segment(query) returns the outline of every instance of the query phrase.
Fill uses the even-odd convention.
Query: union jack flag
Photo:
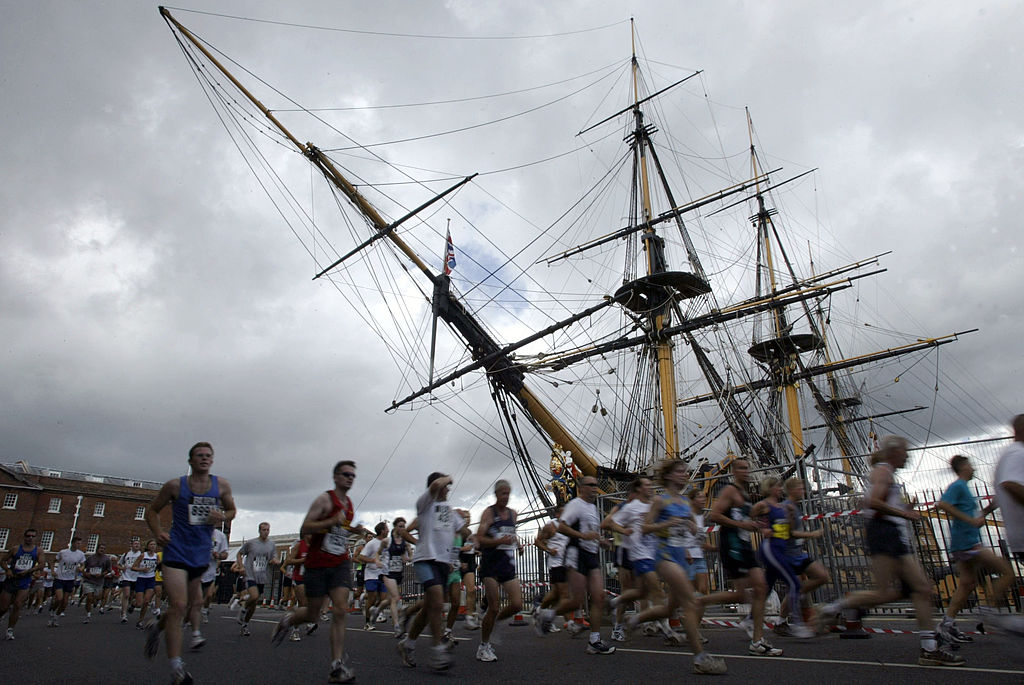
[[[449,275],[456,266],[456,262],[454,245],[449,231],[448,230],[446,238],[444,262],[444,271],[445,275]]]

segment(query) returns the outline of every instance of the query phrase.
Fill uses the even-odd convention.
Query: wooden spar
[[[191,32],[175,19],[165,7],[160,7],[159,11],[166,21],[202,53],[218,71],[224,75],[279,131],[345,195],[378,232],[387,232],[387,238],[435,285],[439,278],[407,244],[393,231],[387,231],[388,224],[368,200],[343,176],[330,159],[311,143],[303,144],[246,88],[213,56]],[[590,475],[597,474],[597,465],[584,448],[580,445],[522,381],[522,372],[513,371],[514,365],[506,357],[499,360],[502,364],[502,373],[492,374],[496,382],[505,384],[505,389],[517,398],[526,411],[530,412],[541,428],[552,440],[571,452],[571,459],[581,471]],[[471,351],[489,354],[502,349],[459,301],[446,294],[443,316],[448,323],[459,332]]]

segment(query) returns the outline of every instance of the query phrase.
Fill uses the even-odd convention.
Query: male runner
[[[14,628],[18,621],[21,607],[28,594],[34,573],[41,569],[39,548],[36,543],[37,531],[30,527],[23,533],[23,542],[15,549],[9,552],[0,563],[6,571],[6,578],[0,590],[0,619],[9,610],[8,625],[5,640],[14,640]]]
[[[316,623],[318,610],[326,596],[332,601],[331,639],[331,668],[328,682],[335,683],[350,682],[355,679],[355,673],[344,661],[345,620],[352,586],[352,562],[347,545],[350,533],[364,535],[368,532],[362,525],[354,524],[354,506],[348,495],[356,476],[356,466],[353,460],[338,461],[333,470],[334,488],[319,495],[313,502],[300,529],[300,535],[312,535],[305,563],[305,583],[308,605],[296,611],[287,613],[278,624],[272,637],[272,644],[279,645],[287,635],[291,626],[303,623]]]
[[[995,502],[1001,509],[1006,541],[1011,552],[1017,561],[1024,561],[1024,413],[1014,417],[1012,424],[1014,440],[1002,453],[995,472],[994,483],[996,494]],[[985,621],[1015,635],[1024,635],[1024,616],[1017,614],[1001,614],[991,609],[983,608]]]
[[[512,488],[507,480],[498,480],[494,487],[495,503],[484,510],[477,532],[477,544],[481,552],[479,571],[487,600],[487,609],[481,625],[481,641],[476,654],[477,660],[488,662],[496,661],[497,657],[490,642],[490,637],[496,621],[500,621],[515,615],[522,610],[521,586],[516,571],[516,554],[519,549],[516,527],[517,512],[507,506]],[[509,603],[499,611],[500,590],[505,590]]]
[[[247,540],[239,549],[236,556],[236,562],[243,563],[246,574],[246,598],[244,607],[239,612],[240,635],[246,637],[251,635],[249,624],[260,598],[264,592],[265,586],[269,579],[268,566],[276,566],[279,562],[275,554],[275,544],[269,540],[270,526],[269,522],[260,522],[258,529],[258,538]]]
[[[598,490],[598,482],[595,476],[584,476],[579,484],[580,494],[565,505],[559,521],[558,531],[568,537],[566,563],[569,578],[570,596],[562,599],[556,608],[542,610],[540,632],[547,633],[556,614],[566,615],[580,607],[589,591],[591,631],[586,652],[590,654],[611,654],[615,652],[615,647],[607,645],[601,640],[599,625],[602,615],[604,599],[604,580],[599,559],[598,547],[610,548],[609,542],[603,538],[599,529],[601,520],[596,505]]]
[[[534,627],[540,636],[544,635],[541,623],[541,612],[545,609],[556,607],[563,598],[568,597],[569,593],[565,563],[565,555],[568,537],[558,531],[558,519],[563,509],[563,505],[558,504],[551,513],[553,520],[547,523],[542,527],[534,541],[534,545],[546,554],[546,561],[550,586],[548,591],[542,599],[539,609],[534,618]],[[552,622],[548,627],[548,632],[556,632],[560,630]]]
[[[290,566],[292,570],[292,576],[297,608],[301,610],[308,608],[309,604],[305,589],[304,564],[309,551],[309,545],[312,535],[305,534],[290,547],[287,558],[282,562],[282,566]],[[292,625],[291,633],[289,637],[289,641],[301,641],[298,626]],[[318,623],[311,622],[306,625],[307,635],[312,635],[318,627]]]
[[[430,665],[434,670],[447,670],[454,662],[446,646],[442,644],[444,591],[451,566],[451,549],[456,527],[456,518],[462,518],[451,510],[448,500],[452,477],[435,471],[427,477],[427,490],[416,502],[417,516],[416,525],[419,535],[413,558],[414,568],[417,579],[423,587],[424,601],[423,608],[416,613],[406,637],[398,642],[397,649],[405,665],[415,667],[414,651],[415,641],[429,622],[432,633],[433,643]]]
[[[164,547],[163,566],[164,587],[169,606],[157,622],[152,623],[147,633],[145,652],[147,657],[154,658],[158,650],[160,631],[164,632],[173,685],[193,682],[192,676],[186,671],[181,657],[182,645],[182,625],[190,605],[201,606],[201,576],[209,566],[213,528],[233,519],[237,511],[229,483],[210,473],[215,452],[209,442],[198,442],[187,452],[192,474],[167,481],[145,510],[146,521],[157,540]],[[160,511],[169,504],[173,507],[171,532],[164,531],[159,516]]]
[[[128,622],[127,615],[135,610],[134,600],[134,588],[137,577],[137,571],[133,570],[134,565],[142,557],[141,542],[137,537],[130,542],[130,550],[124,553],[120,558],[118,564],[121,570],[121,574],[119,583],[121,600],[121,615],[120,622],[123,624]]]
[[[85,558],[83,576],[84,576],[83,589],[86,595],[86,616],[82,623],[90,623],[94,602],[101,599],[104,587],[104,581],[110,572],[111,566],[110,558],[105,554],[105,544],[99,544],[95,553]]]
[[[85,561],[85,553],[77,548],[82,536],[74,535],[69,548],[60,550],[57,554],[54,564],[56,571],[54,597],[51,603],[49,626],[55,627],[59,626],[58,619],[65,611],[69,600],[75,588],[75,580]]]
[[[388,536],[388,525],[384,522],[380,522],[374,527],[375,536],[363,546],[356,557],[357,562],[364,564],[365,597],[363,609],[365,620],[364,630],[369,631],[375,630],[375,622],[382,605],[387,597],[382,577],[387,572],[387,549],[386,540]]]

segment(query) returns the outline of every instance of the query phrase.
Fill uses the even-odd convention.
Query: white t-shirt
[[[577,497],[566,504],[559,520],[580,533],[587,533],[600,530],[600,519],[596,505]],[[576,539],[580,548],[588,552],[597,553],[599,545],[598,540],[588,540]],[[571,544],[574,539],[569,539]]]
[[[121,580],[133,582],[137,580],[138,572],[132,570],[131,568],[142,554],[141,550],[137,552],[129,551],[123,554],[119,562],[121,569]]]
[[[1013,482],[1024,486],[1024,444],[1016,441],[1006,448],[1000,458],[995,471],[994,486],[996,493],[996,499],[1000,507],[1005,528],[1005,537],[1011,551],[1015,553],[1024,552],[1024,505],[1019,504],[1000,484],[1004,482]]]
[[[642,532],[642,526],[651,506],[650,502],[646,503],[639,499],[634,499],[621,506],[612,517],[613,521],[623,527],[632,529],[633,533],[629,536],[623,538],[623,545],[629,553],[631,560],[648,560],[654,558],[650,537]]]
[[[450,564],[455,528],[454,514],[448,502],[435,500],[428,489],[417,501],[416,505],[418,520],[419,543],[415,547],[413,562],[424,561],[435,561],[445,564]]]
[[[78,564],[84,564],[85,558],[85,553],[81,550],[72,551],[69,548],[58,551],[55,562],[56,570],[56,579],[64,581],[73,581],[76,577]]]
[[[374,580],[387,573],[386,556],[387,539],[381,540],[377,538],[373,538],[364,546],[361,555],[371,559],[381,553],[381,563],[374,563],[370,562],[365,564],[364,576],[366,580]]]
[[[704,530],[704,518],[702,514],[694,514],[693,518],[696,525],[696,532],[692,532],[687,529],[683,535],[683,546],[687,551],[691,559],[702,559],[704,555],[703,545],[706,539],[707,534]]]
[[[200,579],[200,583],[208,583],[215,580],[218,567],[220,563],[220,559],[214,558],[214,554],[219,554],[228,551],[228,541],[226,536],[221,530],[214,528],[211,540],[211,558],[210,563]]]

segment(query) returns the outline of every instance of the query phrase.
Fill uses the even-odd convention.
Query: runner
[[[689,566],[686,559],[686,533],[696,532],[691,503],[682,493],[690,475],[685,462],[677,459],[664,462],[659,469],[658,475],[666,493],[654,499],[642,525],[643,532],[656,535],[655,566],[657,574],[668,585],[669,601],[666,605],[654,606],[630,618],[626,623],[627,633],[644,620],[670,618],[677,609],[682,609],[687,638],[694,654],[693,671],[697,674],[723,674],[728,671],[724,660],[705,653],[700,635],[697,602],[687,570]]]
[[[707,529],[705,522],[704,512],[707,506],[707,497],[703,490],[697,487],[692,487],[689,494],[695,526],[693,531],[688,530],[684,531],[684,540],[685,558],[688,564],[686,570],[694,589],[695,598],[708,594],[710,588],[709,573],[705,557],[705,553],[717,548],[707,540]],[[704,612],[704,605],[697,601],[697,622],[700,626]],[[708,643],[707,637],[702,636],[702,643]]]
[[[548,591],[542,599],[539,609],[534,619],[534,626],[539,635],[543,636],[541,617],[543,610],[556,607],[561,600],[569,596],[567,577],[567,570],[565,566],[565,554],[568,541],[568,537],[558,531],[558,519],[564,507],[559,503],[551,513],[554,518],[542,527],[534,542],[535,546],[546,554],[546,562],[550,587]],[[548,632],[556,632],[561,630],[551,622],[548,627]]]
[[[120,621],[123,625],[128,622],[127,615],[136,609],[133,602],[134,588],[138,572],[134,570],[134,565],[142,555],[141,544],[138,538],[132,538],[130,550],[122,555],[118,562],[121,572],[119,584],[121,601],[120,613],[121,613]]]
[[[951,522],[949,551],[957,570],[957,587],[948,605],[938,630],[949,643],[973,643],[973,638],[959,630],[955,624],[956,615],[965,605],[971,593],[978,584],[979,572],[995,573],[997,577],[990,590],[985,593],[987,606],[982,607],[983,617],[992,625],[996,625],[1005,629],[1012,628],[1012,621],[1001,626],[1000,606],[1005,604],[1008,590],[1015,580],[1011,566],[1001,557],[982,546],[979,528],[984,524],[986,517],[999,507],[999,500],[995,499],[978,513],[978,503],[968,484],[975,472],[970,460],[961,454],[951,458],[950,465],[957,478],[944,492],[936,508],[946,513]]]
[[[931,618],[931,585],[910,547],[910,522],[920,520],[921,514],[903,499],[901,487],[895,482],[895,471],[903,467],[908,459],[906,439],[888,434],[880,440],[878,449],[870,458],[871,467],[862,514],[866,519],[865,538],[875,586],[874,590],[856,592],[826,606],[818,615],[822,618],[833,616],[841,610],[850,615],[869,608],[898,600],[904,591],[893,583],[897,580],[910,591],[919,631],[920,647],[918,661],[920,665],[943,666],[962,666],[965,662],[963,657],[951,653],[938,644]]]
[[[763,635],[765,602],[767,593],[764,571],[758,565],[751,543],[751,532],[764,532],[764,527],[750,518],[751,505],[748,495],[749,464],[746,460],[738,459],[731,464],[732,482],[725,486],[715,500],[709,516],[712,522],[720,525],[719,542],[720,559],[727,579],[732,583],[734,590],[715,593],[701,598],[701,604],[706,605],[730,602],[741,603],[750,602],[751,614],[741,623],[751,640],[748,650],[750,654],[762,656],[781,656],[784,650],[774,648]]]
[[[164,549],[163,572],[168,608],[159,619],[151,624],[146,634],[145,655],[151,659],[158,654],[160,631],[165,632],[166,650],[174,685],[194,682],[181,659],[182,643],[182,625],[190,605],[199,606],[202,602],[200,578],[209,566],[213,528],[233,520],[236,510],[229,482],[209,473],[214,460],[214,450],[208,442],[198,442],[189,449],[188,456],[191,474],[167,481],[146,508],[145,515],[148,526]],[[163,530],[159,514],[168,504],[172,506],[172,525],[169,533]]]
[[[309,604],[305,589],[304,564],[308,554],[311,535],[305,534],[292,545],[285,560],[282,565],[292,566],[292,576],[298,610],[308,609]],[[292,625],[289,641],[301,641],[298,625]],[[318,623],[311,622],[306,624],[307,635],[311,635],[318,627]]]
[[[454,648],[457,644],[453,635],[453,631],[462,603],[463,577],[461,571],[460,558],[464,540],[469,537],[471,532],[469,528],[470,514],[468,510],[462,509],[453,509],[456,515],[455,519],[457,527],[451,551],[451,570],[447,579],[447,594],[449,609],[442,641],[450,648]]]
[[[507,506],[512,488],[507,480],[498,480],[494,487],[496,502],[485,509],[476,533],[481,555],[479,571],[487,601],[487,609],[481,625],[481,641],[476,654],[477,660],[488,662],[496,661],[497,657],[490,642],[490,638],[496,622],[513,616],[522,610],[521,586],[516,571],[516,554],[520,549],[516,532],[517,512]],[[505,591],[509,601],[505,607],[499,610],[501,589]]]
[[[1011,553],[1018,562],[1024,562],[1024,413],[1014,417],[1012,424],[1015,439],[1003,452],[997,465],[994,478],[995,502],[1000,506],[1004,525],[1006,542]],[[987,622],[1015,635],[1024,635],[1024,616],[1017,614],[1001,614],[987,608],[982,608]]]
[[[796,599],[795,604],[791,602],[787,603],[787,607],[795,606],[795,611],[781,614],[784,621],[788,622],[790,636],[804,639],[814,637],[814,631],[804,624],[800,610],[802,593],[802,586],[799,576],[799,571],[791,564],[787,549],[788,542],[791,538],[791,511],[782,504],[781,499],[783,487],[780,477],[770,476],[761,481],[761,493],[764,498],[753,506],[751,513],[752,518],[765,520],[766,524],[766,531],[758,548],[759,559],[766,569],[766,588],[770,593],[779,579],[785,581],[788,587],[787,600]]]
[[[193,630],[190,647],[194,652],[204,646],[206,641],[201,633],[200,624],[208,622],[209,607],[215,592],[214,584],[219,571],[220,563],[228,557],[228,538],[220,528],[213,528],[211,538],[211,547],[209,564],[200,579],[201,592],[203,599],[202,605],[198,607],[190,604],[189,618]]]
[[[387,550],[387,574],[381,577],[387,593],[395,634],[399,633],[401,629],[400,606],[400,588],[403,582],[405,565],[411,561],[411,549],[400,533],[406,528],[406,520],[400,517],[393,520]]]
[[[356,677],[354,672],[344,661],[345,620],[352,583],[352,561],[347,546],[349,534],[365,535],[368,531],[361,525],[354,525],[354,507],[348,495],[356,476],[355,461],[343,460],[336,464],[332,472],[335,488],[319,495],[313,502],[301,526],[300,535],[312,535],[305,563],[304,577],[308,606],[287,614],[280,621],[272,637],[272,644],[279,645],[290,631],[291,626],[303,623],[317,623],[317,613],[324,599],[329,597],[332,603],[331,638],[331,660],[329,683],[351,682]]]
[[[153,597],[155,589],[155,578],[156,570],[159,560],[157,553],[157,545],[155,540],[149,540],[146,544],[145,550],[132,566],[132,570],[137,573],[134,590],[135,594],[135,606],[140,609],[140,615],[135,626],[142,630],[147,608]]]
[[[39,567],[32,575],[32,583],[30,589],[30,607],[36,608],[40,614],[45,605],[45,599],[46,589],[44,583],[48,566]]]
[[[828,574],[822,563],[811,558],[806,550],[805,544],[807,539],[820,539],[824,533],[824,529],[807,530],[803,517],[805,515],[801,503],[805,496],[805,485],[803,480],[797,477],[786,480],[785,487],[787,498],[783,503],[788,513],[790,526],[790,536],[787,541],[785,554],[789,563],[800,577],[802,585],[802,605],[798,610],[804,619],[804,611],[810,607],[811,592],[831,582]],[[792,628],[785,620],[774,628],[775,633],[782,636],[792,636]],[[788,595],[781,603],[780,612],[783,616],[789,615],[790,607],[790,599]]]
[[[459,554],[459,565],[466,597],[465,628],[470,631],[480,629],[480,620],[477,614],[477,591],[476,587],[477,567],[477,554],[476,535],[472,534],[464,538]],[[466,516],[467,526],[470,518]]]
[[[240,635],[246,637],[251,635],[249,624],[260,598],[263,594],[270,575],[269,567],[278,565],[279,561],[276,556],[274,543],[269,540],[270,526],[269,522],[261,522],[258,527],[258,538],[246,540],[236,554],[236,562],[244,565],[246,576],[246,596],[244,608],[240,610],[238,620],[240,627]]]
[[[387,572],[387,546],[385,541],[388,537],[388,525],[384,522],[380,522],[375,527],[375,536],[364,545],[355,560],[364,565],[365,600],[363,613],[365,618],[364,630],[369,631],[375,630],[375,623],[382,604],[387,598],[385,586],[381,578]]]
[[[120,569],[118,565],[118,559],[117,555],[107,555],[110,562],[110,568],[104,579],[102,599],[100,603],[99,613],[103,613],[110,608],[119,591]]]
[[[427,477],[427,490],[416,502],[418,539],[413,557],[414,568],[417,579],[423,588],[424,601],[423,608],[415,614],[405,638],[398,641],[397,648],[405,666],[415,667],[414,646],[418,637],[428,623],[431,629],[433,646],[429,665],[436,670],[445,670],[451,667],[453,660],[447,648],[442,644],[443,628],[442,614],[446,582],[450,572],[452,543],[458,516],[452,510],[447,500],[452,480],[450,476],[435,471]]]
[[[559,521],[559,531],[568,537],[566,558],[570,595],[560,601],[556,608],[541,611],[540,634],[548,633],[556,613],[565,616],[581,607],[589,591],[591,630],[586,651],[589,654],[613,654],[616,648],[601,641],[599,622],[602,616],[605,588],[598,552],[599,547],[610,548],[610,543],[602,537],[599,528],[601,520],[597,508],[598,482],[594,476],[584,476],[579,484],[580,494],[565,505]]]
[[[16,548],[7,553],[0,565],[5,569],[6,577],[0,592],[0,618],[10,610],[5,640],[15,640],[14,629],[19,619],[21,607],[26,600],[32,581],[33,574],[40,569],[40,552],[36,542],[37,532],[33,527],[24,531],[22,543]]]
[[[58,618],[65,613],[69,601],[74,591],[76,577],[81,570],[85,561],[85,553],[77,548],[82,536],[73,535],[69,549],[63,549],[58,552],[54,564],[56,571],[54,586],[54,597],[51,603],[49,626],[54,628],[59,625]]]
[[[629,484],[626,503],[608,515],[602,523],[602,528],[612,530],[623,536],[622,541],[620,563],[627,563],[632,582],[622,584],[623,591],[620,595],[609,600],[609,609],[615,618],[611,639],[617,642],[625,642],[624,612],[631,602],[649,599],[652,606],[665,605],[665,597],[655,567],[653,541],[641,530],[650,508],[653,488],[651,480],[642,476]],[[666,613],[664,630],[669,632]]]
[[[83,574],[84,578],[83,587],[86,597],[86,616],[82,623],[90,623],[92,615],[93,605],[98,600],[102,601],[102,595],[104,588],[104,582],[110,572],[111,566],[110,558],[105,554],[105,544],[99,544],[95,553],[85,558]],[[99,610],[102,611],[102,603]]]

